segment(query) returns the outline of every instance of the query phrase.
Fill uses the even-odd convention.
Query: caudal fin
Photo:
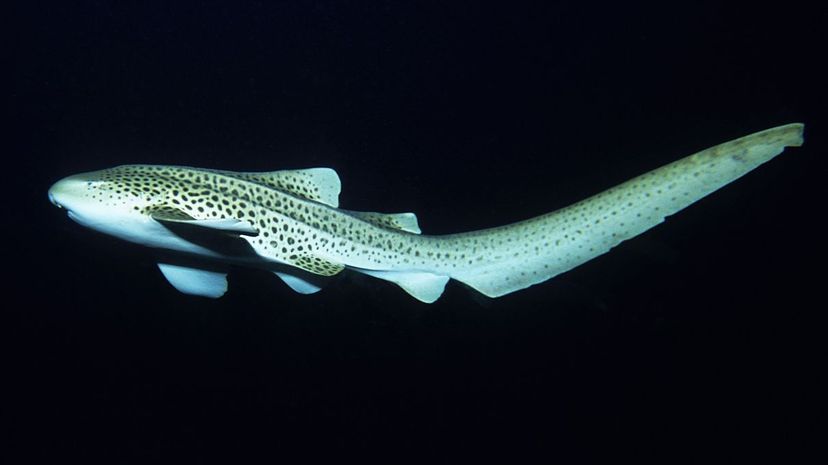
[[[673,214],[740,177],[779,154],[788,146],[800,146],[803,142],[803,124],[792,123],[759,132],[709,148],[659,168],[563,209],[525,221],[497,228],[442,237],[450,244],[450,249],[466,251],[463,264],[452,271],[450,276],[491,297],[501,296],[547,280],[606,252],[621,242],[644,232],[663,221],[665,217]]]

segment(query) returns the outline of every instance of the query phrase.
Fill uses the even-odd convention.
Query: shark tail
[[[623,241],[636,236],[659,224],[668,216],[681,210],[773,158],[789,146],[800,146],[803,142],[803,124],[793,123],[765,130],[709,148],[644,174],[594,196],[557,211],[511,225],[473,232],[439,237],[447,242],[450,249],[465,251],[464,262],[459,266],[455,264],[449,275],[489,297],[502,296],[550,279],[608,251]]]

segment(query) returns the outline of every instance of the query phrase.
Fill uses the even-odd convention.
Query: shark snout
[[[48,192],[48,196],[50,203],[51,203],[59,208],[62,208],[60,204],[55,200],[55,197],[51,188],[50,188]]]
[[[73,210],[73,204],[80,200],[87,186],[87,181],[86,181],[73,176],[62,179],[51,186],[48,192],[49,201],[55,206],[69,210]]]

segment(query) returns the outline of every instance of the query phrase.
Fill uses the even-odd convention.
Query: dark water
[[[423,454],[438,462],[467,462],[476,457],[582,462],[608,458],[666,463],[742,462],[748,457],[786,457],[805,451],[826,417],[815,395],[824,379],[824,289],[823,235],[825,152],[821,60],[825,12],[789,2],[771,9],[724,7],[715,2],[664,2],[661,6],[572,2],[320,2],[303,3],[169,2],[129,7],[108,2],[44,2],[11,8],[5,95],[13,117],[8,130],[6,211],[8,304],[4,310],[5,455],[36,458],[101,458],[111,463],[251,456],[271,461],[299,452],[307,457],[355,453],[395,460]],[[449,233],[502,224],[553,210],[695,151],[751,132],[791,121],[807,122],[805,147],[786,154],[618,249],[554,280],[494,301],[453,282],[435,305],[422,305],[389,283],[345,275],[316,296],[300,296],[267,274],[243,270],[230,276],[231,291],[217,302],[180,295],[164,281],[147,251],[84,230],[47,202],[46,189],[64,175],[126,163],[182,164],[239,171],[330,166],[343,178],[342,206],[354,210],[415,211],[426,233]]]

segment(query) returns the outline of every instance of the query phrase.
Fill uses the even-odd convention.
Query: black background
[[[308,2],[29,2],[6,8],[7,141],[5,183],[6,303],[4,310],[3,453],[21,459],[103,459],[110,463],[257,457],[270,461],[300,452],[304,458],[353,452],[394,461],[423,454],[438,462],[465,462],[477,458],[585,462],[603,458],[668,463],[742,462],[751,457],[791,458],[806,451],[825,420],[819,394],[824,394],[824,260],[824,117],[824,11],[789,2],[769,6],[690,2],[384,2],[319,0]],[[436,304],[423,305],[389,283],[348,274],[314,296],[297,295],[266,273],[242,270],[230,276],[230,293],[215,301],[181,295],[165,282],[146,250],[82,229],[49,204],[45,194],[51,182],[70,174],[127,163],[177,164],[247,171],[330,166],[343,181],[341,204],[350,210],[415,211],[425,233],[448,233],[499,225],[551,211],[699,149],[794,120],[807,123],[806,142],[611,253],[543,284],[493,301],[453,282]]]

